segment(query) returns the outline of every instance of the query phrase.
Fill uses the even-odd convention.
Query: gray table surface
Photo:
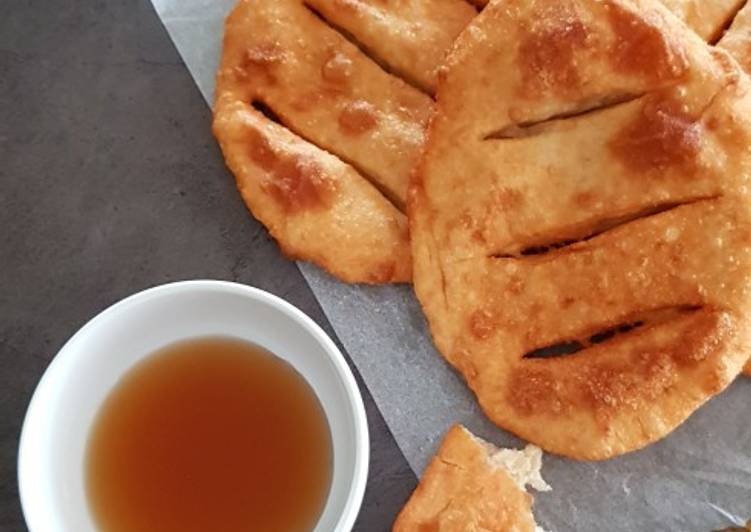
[[[90,317],[126,295],[160,283],[191,278],[219,278],[254,285],[285,298],[310,315],[333,337],[333,332],[294,263],[285,259],[263,228],[247,214],[210,133],[210,113],[148,0],[74,0],[66,3],[35,0],[0,0],[0,531],[25,530],[18,499],[16,469],[18,438],[25,409],[38,379],[57,350]],[[372,449],[369,483],[356,531],[385,531],[417,482],[360,379],[370,424]]]

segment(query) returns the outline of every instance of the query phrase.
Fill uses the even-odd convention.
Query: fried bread
[[[405,0],[375,3],[359,0],[240,0],[226,21],[222,58],[217,77],[213,129],[246,204],[290,257],[314,262],[342,280],[357,283],[409,282],[412,273],[404,207],[409,175],[423,141],[424,128],[434,106],[430,95],[435,85],[438,65],[455,37],[477,12],[464,0]]]
[[[409,197],[415,288],[439,351],[466,379],[487,415],[498,424],[548,451],[579,459],[604,459],[638,449],[668,434],[707,400],[724,389],[743,368],[751,341],[751,182],[751,90],[748,79],[725,52],[708,46],[659,3],[646,0],[508,0],[488,5],[456,42],[437,90],[437,107]]]
[[[474,436],[463,427],[454,425],[446,435],[437,453],[424,473],[419,485],[399,515],[393,527],[393,532],[532,532],[542,529],[536,527],[532,511],[532,496],[524,490],[527,485],[539,490],[546,491],[550,489],[540,475],[542,459],[540,449],[530,446],[522,451],[496,448]]]

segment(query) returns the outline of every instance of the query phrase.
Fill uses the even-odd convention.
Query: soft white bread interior
[[[520,489],[525,490],[530,487],[538,491],[549,491],[552,489],[541,476],[542,460],[542,452],[540,448],[534,445],[527,445],[523,450],[500,448],[476,436],[464,427],[458,426],[463,432],[486,450],[488,463],[494,468],[502,468],[515,482]]]

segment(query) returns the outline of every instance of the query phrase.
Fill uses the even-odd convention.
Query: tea
[[[127,373],[105,401],[92,428],[87,451],[86,484],[90,507],[102,532],[166,532],[247,531],[275,532],[312,530],[328,496],[332,472],[332,443],[326,418],[317,397],[305,380],[287,363],[256,345],[229,338],[205,338],[177,343],[153,354]]]

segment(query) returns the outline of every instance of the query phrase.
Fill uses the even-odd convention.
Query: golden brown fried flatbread
[[[462,373],[492,421],[547,450],[579,459],[603,459],[638,449],[668,434],[708,399],[723,390],[743,368],[751,341],[751,151],[751,98],[749,82],[726,53],[706,45],[658,3],[647,0],[509,0],[490,4],[456,41],[437,92],[438,105],[409,197],[415,286],[439,351]]]
[[[536,530],[532,509],[533,497],[524,491],[526,483],[539,490],[550,489],[540,475],[541,459],[540,449],[530,446],[523,451],[499,450],[475,437],[461,426],[453,426],[447,434],[439,450],[424,473],[419,485],[398,517],[393,527],[393,532],[532,532]]]
[[[423,139],[423,128],[433,108],[428,94],[434,91],[437,68],[454,38],[476,14],[463,0],[401,0],[397,2],[370,2],[363,0],[241,0],[227,21],[222,61],[217,78],[214,130],[248,207],[265,224],[289,256],[314,262],[345,281],[375,283],[408,281],[412,277],[405,218],[403,213],[408,175]],[[704,36],[716,33],[739,0],[719,0],[709,3],[693,0],[664,0]],[[474,5],[483,6],[484,0],[472,0]]]
[[[269,229],[287,255],[318,264],[344,281],[370,283],[407,282],[412,277],[406,218],[403,213],[409,174],[423,140],[424,127],[434,105],[429,95],[435,84],[437,66],[454,38],[477,12],[463,0],[406,0],[378,3],[356,0],[241,0],[227,19],[221,63],[218,73],[213,129],[248,207]]]
[[[751,74],[751,3],[748,3],[743,9],[739,11],[732,25],[719,42],[718,46],[725,49],[739,62],[741,66],[747,73]],[[744,374],[751,377],[751,361],[749,361],[744,368]]]

